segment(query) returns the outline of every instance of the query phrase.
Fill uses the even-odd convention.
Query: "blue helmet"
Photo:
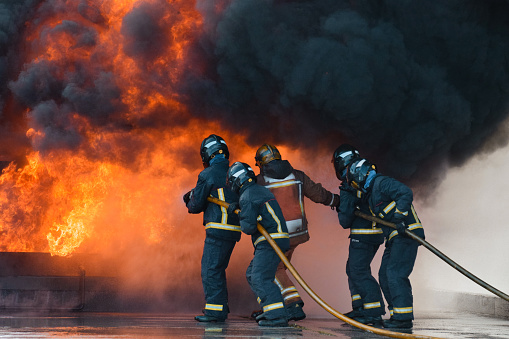
[[[247,183],[256,182],[256,176],[254,172],[250,166],[244,163],[240,162],[236,162],[231,165],[227,172],[226,185],[234,192],[238,194],[242,186]]]
[[[351,164],[348,169],[347,178],[348,184],[354,188],[358,190],[364,191],[364,187],[366,183],[368,176],[372,170],[376,170],[376,165],[372,164],[365,159],[358,159]]]
[[[227,145],[223,138],[215,134],[211,134],[211,135],[204,139],[201,144],[200,151],[201,158],[203,163],[205,167],[209,166],[210,160],[217,154],[223,154],[229,160],[229,153]]]

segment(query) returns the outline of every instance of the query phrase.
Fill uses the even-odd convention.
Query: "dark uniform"
[[[409,278],[415,262],[419,244],[414,240],[398,233],[398,231],[386,226],[381,226],[387,242],[379,272],[379,281],[391,314],[391,320],[404,321],[410,321],[414,319],[413,312],[413,301],[412,290]],[[424,232],[423,227],[412,204],[413,198],[412,190],[407,186],[393,178],[376,174],[370,186],[368,200],[372,215],[394,223],[403,222],[414,234],[424,239]]]
[[[355,216],[353,212],[357,209],[364,213],[370,214],[369,206],[366,200],[366,195],[360,191],[351,188],[346,185],[342,185],[340,196],[340,204],[338,208],[338,216],[341,226],[346,229],[350,228],[350,236],[349,255],[346,266],[349,287],[352,299],[352,307],[355,311],[350,316],[354,318],[361,317],[357,320],[366,323],[372,323],[373,321],[366,317],[378,317],[380,324],[381,320],[380,316],[385,314],[385,307],[379,285],[376,279],[371,275],[371,263],[379,247],[384,241],[384,237],[382,229],[375,223]]]
[[[229,263],[230,257],[235,245],[241,239],[241,231],[238,216],[227,214],[226,208],[207,201],[207,197],[211,196],[230,203],[238,201],[238,196],[226,187],[226,174],[229,167],[229,161],[223,155],[218,155],[210,161],[209,167],[205,168],[198,176],[198,181],[190,196],[190,200],[186,205],[189,212],[194,214],[203,212],[203,223],[206,230],[206,234],[201,265],[201,274],[206,302],[203,312],[206,316],[216,317],[218,321],[224,321],[229,313],[227,288],[225,271]]]
[[[241,187],[239,205],[241,211],[239,215],[241,228],[243,232],[252,236],[253,245],[255,249],[254,256],[246,272],[247,279],[253,291],[257,296],[263,311],[262,319],[272,320],[275,319],[283,319],[286,323],[287,315],[284,305],[283,298],[278,287],[274,282],[275,275],[280,259],[274,250],[257,228],[258,221],[271,236],[284,253],[289,249],[289,240],[287,227],[280,207],[273,194],[267,189],[253,182],[252,182]]]
[[[313,182],[304,172],[294,169],[288,161],[276,159],[260,167],[260,173],[257,177],[257,183],[268,188],[275,196],[281,208],[287,224],[290,241],[290,248],[285,254],[290,262],[294,251],[297,246],[309,240],[308,225],[305,213],[304,202],[304,196],[309,198],[313,202],[329,206],[339,203],[339,197],[323,188],[321,184]],[[303,303],[301,298],[295,286],[288,276],[286,271],[286,267],[281,261],[276,272],[276,282],[280,288],[286,307],[291,308],[297,306],[302,307]],[[299,313],[293,312],[297,318],[293,320],[299,320]],[[301,318],[306,315],[302,313]],[[292,313],[289,318],[292,319]]]

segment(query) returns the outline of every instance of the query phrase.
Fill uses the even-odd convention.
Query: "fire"
[[[192,185],[196,175],[175,168],[179,154],[174,154],[174,150],[182,150],[190,142],[194,144],[203,137],[203,130],[188,128],[188,124],[171,126],[161,131],[155,128],[148,131],[138,127],[147,123],[162,111],[168,112],[168,122],[173,117],[183,118],[189,115],[174,90],[185,71],[187,50],[201,28],[202,20],[192,1],[183,0],[161,1],[90,1],[48,1],[37,8],[35,19],[26,23],[26,51],[23,77],[39,67],[47,72],[33,88],[34,92],[42,93],[40,98],[31,97],[28,101],[27,135],[35,149],[27,153],[27,164],[11,164],[3,170],[0,179],[0,230],[2,234],[1,251],[48,251],[54,255],[67,256],[80,251],[100,252],[106,249],[114,251],[133,243],[160,244],[171,232],[178,217],[172,214],[176,199],[180,200],[182,190]],[[108,95],[107,107],[98,103],[101,116],[87,110],[103,95]],[[144,36],[147,24],[159,36],[150,44],[142,45],[153,36]],[[49,108],[53,122],[38,113],[42,104]],[[71,97],[81,97],[77,103],[67,104]],[[104,93],[103,82],[110,92]]]

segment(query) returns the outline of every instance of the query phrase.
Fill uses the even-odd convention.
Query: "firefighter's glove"
[[[396,228],[399,235],[405,235],[405,231],[408,229],[408,225],[406,225],[404,221],[400,221],[396,223]]]
[[[189,202],[191,198],[192,191],[187,192],[185,195],[184,193],[183,200],[186,205],[189,203]]]
[[[331,204],[330,202],[330,206],[332,210],[336,209],[336,211],[339,207],[340,203],[340,198],[338,194],[333,194]]]
[[[231,203],[230,203],[228,208],[227,209],[227,213],[230,214],[235,214],[235,210],[239,209],[239,203],[235,202]]]

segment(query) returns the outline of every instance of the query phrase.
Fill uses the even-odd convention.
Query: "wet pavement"
[[[306,319],[292,324],[287,328],[261,328],[252,320],[235,316],[223,323],[204,324],[194,321],[192,315],[103,313],[75,312],[59,314],[49,313],[45,314],[23,313],[0,313],[0,338],[154,338],[275,338],[352,338],[359,339],[384,337],[357,329],[337,319]],[[471,314],[444,313],[440,314],[422,314],[417,316],[413,330],[404,333],[442,338],[483,338],[492,339],[509,338],[509,319],[485,317]]]

